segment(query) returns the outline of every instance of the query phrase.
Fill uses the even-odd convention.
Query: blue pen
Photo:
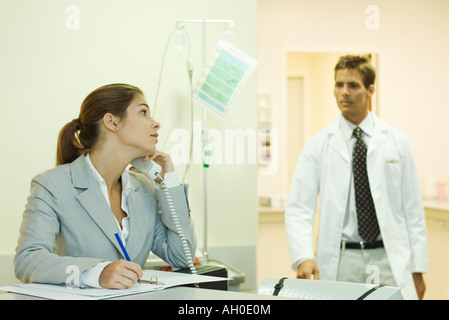
[[[115,233],[115,236],[125,256],[128,261],[132,261],[131,260],[121,240],[119,235],[117,234],[119,233]]]
[[[115,236],[122,250],[124,255],[127,260],[127,261],[131,261],[131,260],[122,242],[118,233],[115,233]],[[140,279],[138,279],[138,282],[140,282]]]

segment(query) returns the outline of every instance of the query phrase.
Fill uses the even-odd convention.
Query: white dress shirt
[[[358,233],[358,229],[357,214],[355,200],[354,182],[353,173],[351,174],[350,186],[348,192],[348,202],[346,208],[346,212],[343,224],[342,235],[342,241],[351,242],[359,242],[363,240]],[[340,128],[347,146],[350,159],[352,159],[352,155],[356,140],[355,135],[354,137],[353,132],[356,127],[358,127],[343,117],[341,117]],[[370,111],[365,119],[358,125],[362,130],[362,139],[369,150],[369,141],[374,131],[374,123],[372,114]],[[377,240],[381,238],[380,234]]]

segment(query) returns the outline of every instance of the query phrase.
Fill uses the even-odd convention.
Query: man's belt
[[[382,239],[378,241],[372,242],[371,243],[360,241],[362,242],[348,242],[342,241],[341,246],[341,248],[352,249],[371,249],[382,248],[384,247]]]

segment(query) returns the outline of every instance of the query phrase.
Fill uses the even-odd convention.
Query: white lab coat
[[[314,257],[312,233],[317,202],[319,194],[319,233],[316,256],[321,280],[336,280],[338,267],[342,229],[346,208],[351,175],[351,158],[339,126],[338,117],[334,122],[309,140],[300,156],[293,179],[285,212],[285,220],[293,267],[295,271],[301,259]],[[411,272],[428,272],[427,236],[424,213],[416,167],[408,137],[396,129],[386,124],[373,114],[374,120],[374,133],[370,139],[367,155],[367,163],[370,185],[385,248],[394,278],[400,288],[404,299],[416,299],[417,295]]]

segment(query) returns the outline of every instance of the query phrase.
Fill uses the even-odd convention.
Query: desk
[[[143,307],[142,312],[151,311],[155,309],[163,310],[163,313],[158,312],[168,318],[177,318],[184,315],[209,318],[240,315],[257,315],[280,316],[294,312],[297,308],[296,302],[282,297],[263,295],[258,294],[187,287],[171,287],[163,290],[119,297],[110,300],[143,300]],[[24,312],[30,311],[34,313],[36,308],[27,308],[22,306],[24,300],[43,300],[39,298],[18,294],[0,291],[0,300],[21,300],[20,305]],[[94,308],[85,308],[89,315],[89,318],[98,316],[104,319],[106,311],[108,315],[118,310],[107,308]],[[82,308],[78,301],[76,301],[76,308]],[[8,303],[8,305],[14,308],[13,304]],[[294,303],[288,303],[287,299]]]
[[[187,287],[171,287],[163,290],[125,296],[117,298],[112,298],[115,300],[288,300],[288,299],[280,297],[239,292],[217,290],[197,288]],[[41,298],[19,294],[0,291],[0,300],[42,300]]]

